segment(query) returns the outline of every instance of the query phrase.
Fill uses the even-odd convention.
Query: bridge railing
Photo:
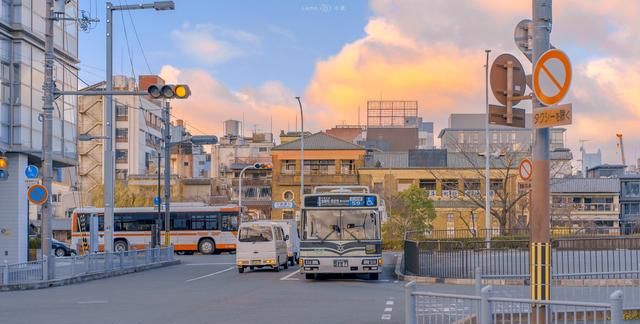
[[[141,250],[133,250],[110,253],[102,253],[88,254],[80,256],[60,257],[50,260],[45,257],[41,260],[22,263],[0,265],[0,287],[4,285],[9,285],[35,283],[76,277],[90,274],[114,272],[115,271],[139,267],[173,260],[174,256],[173,246]],[[47,270],[48,262],[55,262],[54,278],[48,278]]]

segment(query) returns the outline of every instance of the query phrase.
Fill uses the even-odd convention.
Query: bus
[[[210,206],[186,206],[172,206],[170,213],[170,237],[175,251],[179,254],[198,252],[205,254],[212,254],[219,251],[236,251],[236,238],[239,220],[239,209],[237,205]],[[134,207],[130,208],[114,208],[114,240],[113,247],[116,252],[132,249],[147,249],[150,243],[152,226],[159,218],[158,208],[148,207]],[[104,208],[76,208],[72,214],[72,246],[76,247],[78,251],[84,251],[90,235],[90,218],[92,214],[98,215],[99,229],[99,250],[104,251],[104,240],[103,236],[104,222]],[[160,242],[164,242],[164,211],[162,211],[160,217],[161,238]]]
[[[314,193],[304,195],[301,217],[300,272],[304,274],[306,279],[315,279],[320,274],[368,274],[370,280],[377,280],[382,270],[381,209],[382,205],[378,196],[370,193],[368,187],[357,186],[337,187],[322,186],[314,189]]]

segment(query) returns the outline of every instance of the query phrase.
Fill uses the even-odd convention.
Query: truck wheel
[[[284,264],[284,268],[285,270],[289,268],[289,264],[288,259]]]
[[[273,271],[275,272],[279,272],[280,270],[280,265],[279,258],[278,258],[275,265],[274,264]]]
[[[369,279],[372,280],[378,280],[379,278],[379,273],[370,273],[369,275]]]
[[[239,267],[238,270],[239,273],[244,273],[244,269],[245,271],[244,267]]]
[[[295,258],[294,256],[293,256],[289,258],[289,262],[291,266],[295,266],[296,263]]]
[[[310,273],[306,273],[305,275],[305,279],[310,280],[311,280],[315,279],[315,275]]]

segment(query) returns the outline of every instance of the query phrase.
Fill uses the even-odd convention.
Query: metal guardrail
[[[410,282],[405,287],[405,323],[410,324],[420,323],[439,324],[449,323],[490,324],[496,323],[505,324],[542,323],[550,324],[559,323],[588,323],[621,324],[623,317],[623,291],[615,291],[608,297],[609,303],[555,301],[536,301],[528,299],[495,297],[492,286],[486,286],[481,289],[479,296],[423,292],[416,291],[415,282]]]
[[[100,253],[78,256],[62,257],[56,258],[52,261],[47,259],[46,256],[41,260],[15,264],[8,264],[0,265],[0,285],[26,284],[31,283],[45,282],[51,280],[66,279],[89,274],[104,273],[169,261],[173,261],[174,255],[173,246],[168,247],[140,250],[132,250],[115,253]],[[54,278],[48,278],[47,270],[47,262],[55,262],[55,274]]]

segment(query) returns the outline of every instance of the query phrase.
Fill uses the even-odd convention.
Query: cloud
[[[334,55],[317,61],[313,76],[306,90],[306,99],[322,113],[318,122],[328,128],[342,120],[355,121],[359,107],[366,108],[366,101],[381,99],[418,100],[422,117],[436,122],[436,128],[444,128],[450,112],[484,112],[484,49],[492,48],[492,58],[503,52],[513,53],[523,62],[528,74],[532,68],[513,44],[513,29],[520,20],[531,16],[531,1],[478,0],[458,1],[434,0],[408,0],[400,2],[391,0],[372,0],[370,4],[373,13],[365,28],[365,36],[346,44]],[[608,162],[615,162],[615,132],[623,132],[628,149],[633,155],[640,142],[636,134],[640,119],[640,43],[638,39],[640,2],[620,0],[603,1],[591,0],[554,1],[552,43],[571,54],[574,70],[572,89],[564,101],[573,103],[574,125],[568,126],[567,141],[577,155],[578,139],[590,139],[589,149],[601,148]]]
[[[189,99],[172,101],[174,115],[185,120],[196,134],[203,133],[221,135],[223,121],[230,119],[240,120],[245,119],[245,132],[248,136],[256,124],[259,130],[268,132],[271,118],[273,118],[274,133],[281,129],[286,130],[288,122],[293,122],[297,113],[297,104],[292,91],[277,81],[268,81],[257,87],[248,87],[235,91],[228,88],[207,71],[200,69],[179,69],[170,65],[164,65],[161,70],[160,75],[167,81],[190,84],[192,94]]]
[[[240,57],[245,56],[259,46],[260,40],[257,36],[246,31],[230,29],[210,24],[199,24],[193,25],[186,23],[178,29],[171,32],[171,39],[179,45],[178,47],[183,54],[193,59],[198,63],[210,66],[214,65]]]

